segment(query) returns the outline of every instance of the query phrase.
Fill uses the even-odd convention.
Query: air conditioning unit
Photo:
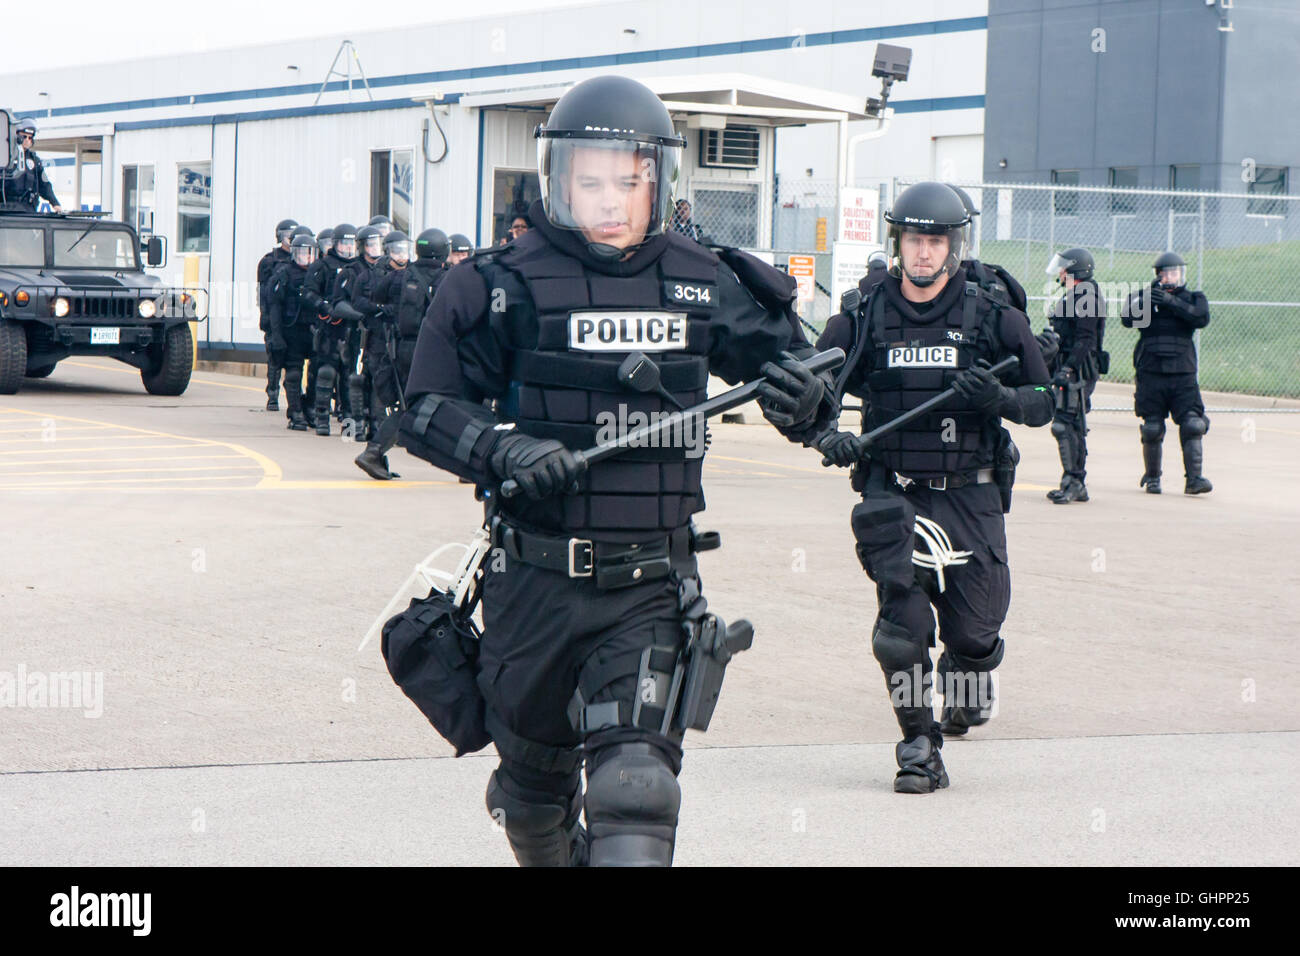
[[[759,164],[760,132],[756,127],[730,126],[719,130],[710,129],[702,130],[700,166],[705,167],[715,167],[739,169],[757,169]]]

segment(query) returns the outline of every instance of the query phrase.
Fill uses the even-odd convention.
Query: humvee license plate
[[[91,333],[90,344],[95,345],[115,345],[120,343],[120,328],[92,328]]]

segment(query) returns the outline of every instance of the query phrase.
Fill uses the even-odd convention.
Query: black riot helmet
[[[393,228],[393,224],[389,217],[382,215],[375,215],[369,220],[368,225],[374,227],[379,230],[381,236],[386,238],[388,234]]]
[[[968,214],[972,219],[976,216],[980,215],[980,211],[976,208],[970,195],[962,188],[953,184],[945,184],[956,193],[961,200]]]
[[[303,225],[297,225],[292,231],[291,238],[297,238],[298,236],[305,235],[314,237],[313,231],[309,226]]]
[[[1053,256],[1046,269],[1046,274],[1056,278],[1059,285],[1064,285],[1064,281],[1060,276],[1062,269],[1070,277],[1078,281],[1087,280],[1093,278],[1095,266],[1094,258],[1088,250],[1080,247],[1074,247],[1057,253]]]
[[[461,252],[468,253],[472,252],[474,247],[473,244],[468,237],[462,234],[452,234],[449,239],[450,247],[450,252],[457,253]]]
[[[399,263],[404,266],[409,260],[412,246],[411,240],[400,230],[393,229],[383,240],[383,253],[388,256],[392,262]]]
[[[297,234],[292,238],[290,250],[294,263],[305,268],[315,261],[318,249],[316,237],[308,231],[304,233]]]
[[[382,235],[377,227],[366,225],[356,231],[356,241],[358,254],[363,254],[372,259],[378,259],[383,253]]]
[[[327,228],[320,231],[316,236],[319,252],[322,256],[329,252],[333,247],[334,241],[334,234],[333,229]]]
[[[969,240],[970,216],[960,198],[950,187],[938,182],[921,182],[908,187],[897,196],[891,209],[885,213],[884,219],[888,226],[887,248],[890,258],[890,274],[901,277],[904,273],[903,248],[904,234],[945,235],[948,239],[947,255],[941,264],[931,266],[931,272],[907,271],[906,275],[917,287],[929,286],[945,273],[953,275],[966,255]]]
[[[1154,264],[1154,269],[1157,280],[1164,289],[1174,290],[1184,288],[1186,281],[1186,264],[1184,259],[1175,252],[1169,251],[1161,255]]]
[[[340,259],[347,261],[355,258],[357,254],[357,228],[349,223],[341,223],[334,228],[334,255]]]
[[[603,258],[618,259],[650,237],[662,233],[670,214],[685,141],[674,129],[671,116],[661,100],[644,84],[625,76],[607,75],[585,79],[568,90],[556,104],[546,122],[536,128],[539,179],[544,210],[552,225],[583,234],[592,253]]]
[[[288,239],[292,237],[293,231],[298,225],[297,221],[290,219],[283,219],[277,225],[275,230],[277,243],[283,244]]]
[[[451,250],[451,244],[449,238],[442,230],[435,228],[429,228],[420,233],[415,243],[416,254],[419,259],[432,259],[440,263],[445,261]]]
[[[18,121],[13,128],[15,137],[20,137],[24,135],[29,135],[34,142],[36,136],[37,128],[33,119],[25,118]]]

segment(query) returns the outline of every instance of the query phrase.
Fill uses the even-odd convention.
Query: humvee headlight
[[[149,299],[145,299],[140,301],[138,308],[139,315],[146,319],[154,317],[156,313],[156,305],[154,301]]]
[[[8,306],[8,298],[7,294],[0,290],[0,306]]]
[[[24,306],[30,302],[30,294],[25,290],[19,290],[15,296],[15,301],[17,305]]]
[[[68,315],[70,311],[70,304],[67,298],[59,297],[55,299],[53,307],[53,313],[55,317],[64,317]]]

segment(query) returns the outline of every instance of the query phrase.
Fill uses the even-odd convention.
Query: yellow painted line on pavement
[[[62,364],[131,375],[138,375],[140,370],[132,368],[119,368],[88,363],[65,360]],[[190,383],[241,390],[245,390],[265,394],[265,386],[260,388],[251,386],[238,385],[191,377]]]
[[[0,468],[29,465],[46,464],[94,463],[98,464],[128,462],[159,461],[190,461],[201,460],[242,458],[242,455],[228,454],[216,455],[156,456],[146,456],[70,459],[47,459],[8,461],[0,461]]]
[[[70,476],[129,473],[143,473],[152,474],[176,472],[213,471],[228,471],[245,470],[261,467],[255,463],[245,465],[154,468],[120,468],[116,469],[72,470],[28,472],[12,472],[4,474],[4,478],[31,477],[57,475]]]
[[[78,480],[59,482],[48,482],[8,485],[0,485],[0,490],[42,490],[56,487],[61,488],[79,486],[93,489],[101,486],[115,484],[147,484],[165,482],[185,482],[228,481],[245,479],[249,476],[237,475],[226,475],[224,476],[212,476],[177,478],[173,477],[155,478],[138,478],[100,479],[92,481],[82,481]],[[253,490],[251,485],[248,490]]]
[[[0,428],[0,434],[29,432],[34,431],[40,431],[49,427],[48,425],[40,424],[35,424],[17,428]],[[98,426],[66,426],[56,431],[84,431],[101,430],[115,426],[96,425]]]
[[[459,485],[458,481],[408,481],[403,479],[384,481],[369,479],[360,479],[356,480],[322,480],[282,481],[266,487],[276,490],[322,490],[383,487],[399,489],[439,485],[448,486]]]
[[[42,449],[32,449],[0,451],[0,457],[6,457],[18,455],[49,454],[57,454],[100,451],[131,451],[161,449],[171,449],[175,450],[198,447],[203,447],[201,443],[183,444],[174,443],[151,445],[135,445],[124,447],[119,445],[107,446],[73,447],[66,447],[60,442],[58,447],[54,447]]]
[[[151,437],[169,439],[225,448],[250,458],[262,468],[263,474],[257,487],[271,486],[282,480],[282,472],[280,466],[267,456],[239,444],[209,439],[204,439],[152,430],[68,416],[54,415],[46,413],[29,413],[35,415],[40,414],[58,421],[66,421],[97,425],[109,425],[114,428],[135,433],[142,438]],[[0,407],[0,412],[11,412],[26,413],[24,409],[9,407]]]
[[[25,444],[35,443],[54,444],[58,442],[57,433],[54,438],[47,438],[43,437],[27,439],[0,439],[0,444],[6,445],[11,444]],[[117,441],[138,440],[154,436],[120,435],[106,435],[102,436],[85,436],[85,440],[113,440]],[[111,426],[117,428],[124,426]],[[79,439],[73,437],[74,441]]]

